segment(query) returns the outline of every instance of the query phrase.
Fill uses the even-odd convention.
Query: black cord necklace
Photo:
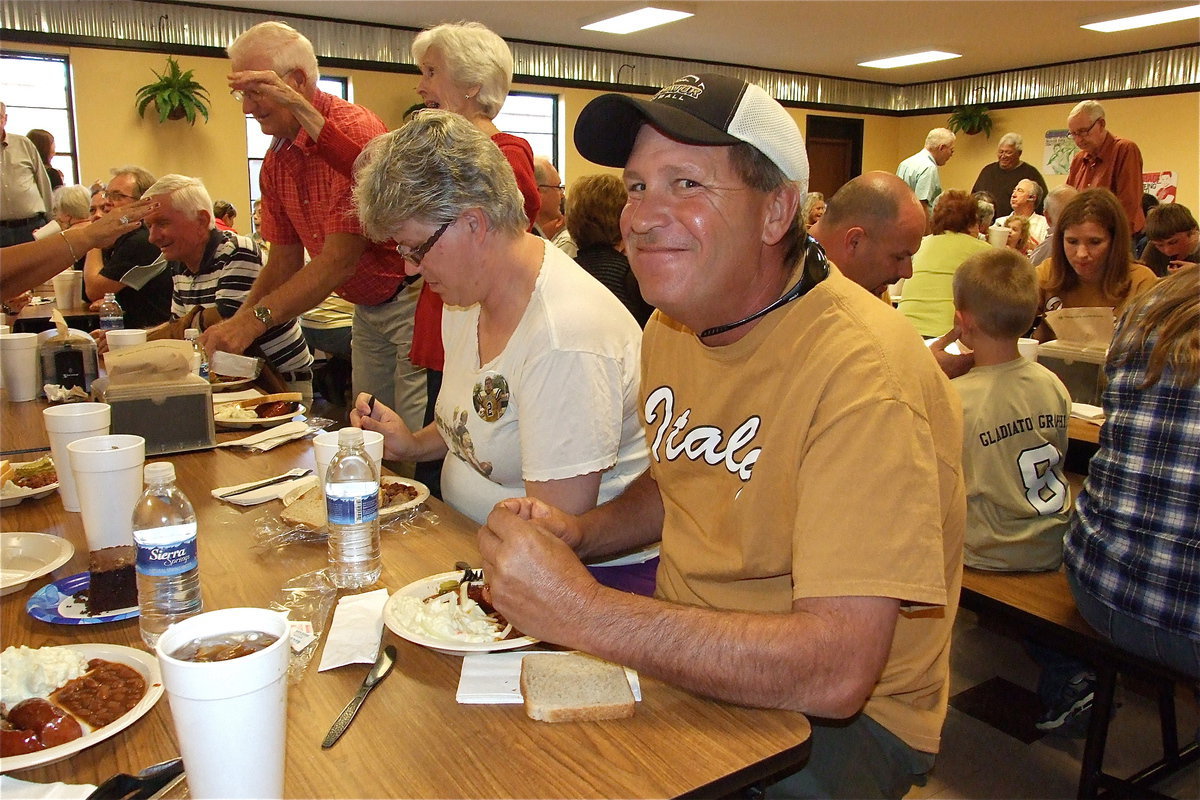
[[[764,308],[738,321],[706,329],[699,334],[699,338],[703,339],[727,332],[760,318],[773,311],[801,297],[828,276],[829,272],[828,260],[821,245],[809,235],[805,234],[806,241],[800,279],[792,289]]]

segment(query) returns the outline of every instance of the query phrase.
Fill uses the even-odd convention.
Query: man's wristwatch
[[[270,309],[262,305],[256,305],[253,310],[254,316],[268,329],[273,328],[273,319]]]

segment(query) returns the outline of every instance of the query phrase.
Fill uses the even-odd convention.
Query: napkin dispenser
[[[146,455],[151,456],[213,448],[216,444],[211,384],[190,372],[192,349],[190,343],[177,340],[157,340],[106,354],[105,361],[109,376],[95,381],[93,395],[111,406],[111,433],[136,434],[146,439]]]
[[[1055,374],[1066,387],[1072,401],[1097,406],[1102,405],[1101,398],[1106,382],[1103,367],[1107,354],[1107,348],[1089,347],[1074,343],[1052,340],[1038,346],[1038,362]]]
[[[87,392],[98,375],[98,357],[96,342],[84,332],[68,328],[66,321],[61,312],[56,309],[50,314],[54,329],[39,335],[39,349],[42,383],[58,386],[65,390],[77,388]]]
[[[41,363],[42,383],[60,386],[64,389],[79,388],[86,392],[90,390],[92,383],[98,376],[98,360],[96,343],[91,337],[80,335],[76,332],[68,330],[64,333],[56,333],[40,343],[39,347]]]
[[[1061,309],[1047,313],[1046,318],[1059,338],[1041,344],[1038,348],[1038,362],[1055,373],[1067,388],[1072,401],[1098,406],[1102,405],[1101,398],[1106,382],[1103,369],[1114,328],[1113,309],[1100,307]]]

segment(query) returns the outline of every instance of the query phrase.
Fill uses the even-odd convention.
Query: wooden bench
[[[1200,746],[1195,742],[1179,748],[1174,699],[1175,683],[1192,679],[1166,667],[1123,650],[1098,634],[1079,614],[1063,570],[1035,573],[1003,573],[964,568],[960,605],[981,615],[990,615],[1006,621],[1031,638],[1089,663],[1096,672],[1097,682],[1082,762],[1077,796],[1084,799],[1105,796],[1166,797],[1150,790],[1149,786],[1200,759]],[[1103,773],[1103,761],[1118,672],[1148,680],[1157,688],[1163,757],[1126,779]]]

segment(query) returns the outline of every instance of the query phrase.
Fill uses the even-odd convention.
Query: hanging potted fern
[[[138,88],[136,95],[138,115],[143,116],[148,106],[153,103],[158,113],[160,123],[173,119],[186,118],[190,124],[194,124],[198,113],[202,115],[207,123],[209,116],[207,104],[211,102],[204,87],[193,79],[193,70],[181,71],[178,63],[173,57],[167,56],[167,69],[162,73],[152,70],[159,80]]]
[[[955,109],[949,118],[947,128],[956,133],[962,132],[968,135],[975,135],[981,132],[985,134],[985,138],[990,138],[993,123],[987,108],[982,104],[963,106]]]

